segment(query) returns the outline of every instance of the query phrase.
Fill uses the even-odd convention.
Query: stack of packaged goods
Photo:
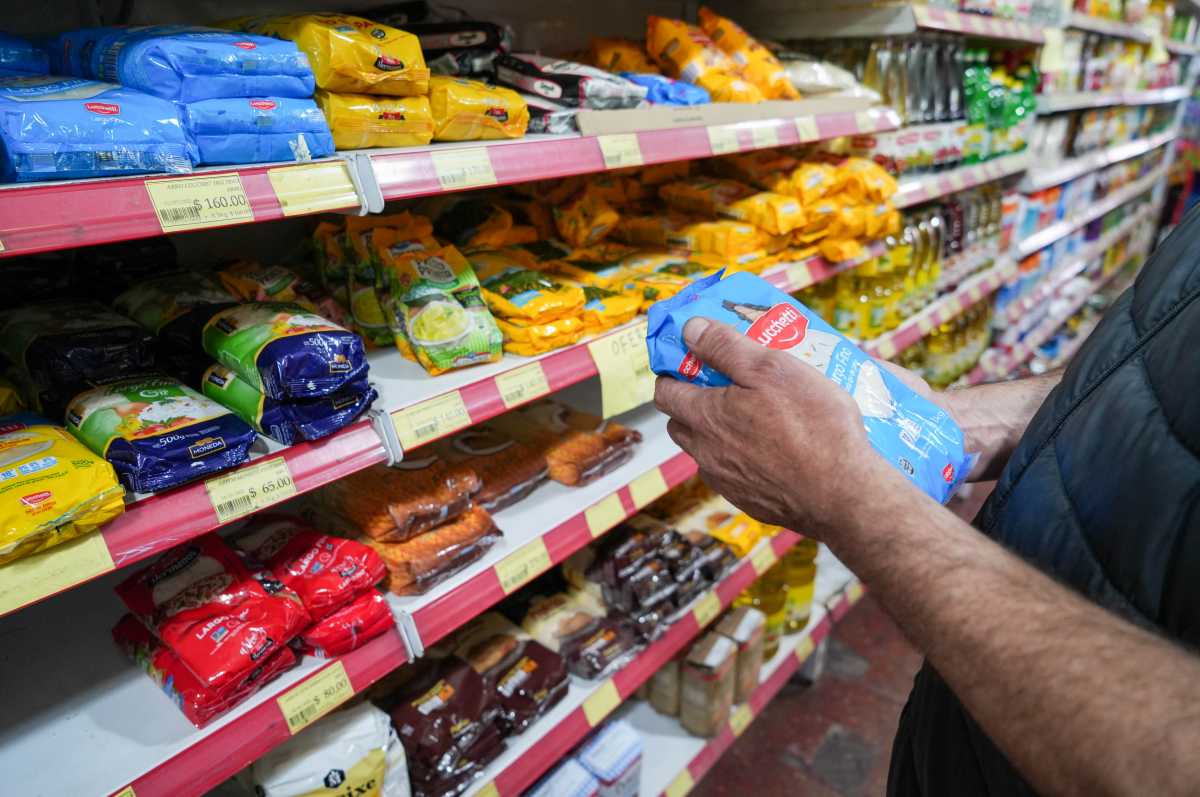
[[[1041,93],[1076,92],[1111,92],[1129,90],[1166,88],[1180,84],[1183,74],[1182,59],[1154,52],[1151,45],[1085,31],[1065,30],[1062,34],[1063,39],[1061,57],[1052,61],[1053,71],[1044,71],[1041,77]]]
[[[944,324],[939,325],[915,344],[902,351],[897,361],[905,367],[918,373],[935,389],[945,389],[975,366],[992,341],[992,306],[985,302],[981,302]]]
[[[1173,104],[1148,106],[1099,108],[1055,114],[1038,119],[1031,141],[1034,166],[1050,168],[1061,163],[1063,159],[1078,157],[1092,151],[1117,145],[1124,142],[1147,138],[1172,126],[1175,113]]]

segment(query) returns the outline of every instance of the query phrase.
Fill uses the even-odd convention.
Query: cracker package
[[[375,95],[332,92],[323,89],[316,92],[314,98],[326,118],[336,147],[341,150],[376,147],[396,147],[424,145],[431,142],[434,134],[434,121],[428,97],[388,97]]]
[[[760,89],[767,99],[794,100],[800,98],[800,94],[791,83],[782,64],[772,53],[732,20],[718,15],[706,7],[701,6],[698,13],[700,26],[713,42],[735,61],[739,67],[741,76]]]
[[[463,141],[519,138],[524,135],[529,122],[529,111],[524,101],[518,93],[506,88],[490,86],[482,82],[453,77],[435,76],[430,80],[430,101],[435,126],[434,141]]]

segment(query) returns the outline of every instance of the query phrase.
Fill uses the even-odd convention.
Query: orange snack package
[[[800,94],[791,83],[783,66],[774,55],[736,23],[715,13],[702,5],[698,13],[701,27],[708,37],[738,65],[742,77],[757,87],[767,99],[777,99],[792,100],[800,98]]]

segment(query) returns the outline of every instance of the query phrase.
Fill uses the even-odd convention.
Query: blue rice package
[[[49,59],[46,51],[32,42],[0,31],[0,76],[25,75],[45,75],[49,73]]]
[[[14,182],[111,176],[159,172],[185,173],[190,171],[196,156],[195,145],[188,139],[173,103],[116,85],[77,78],[50,76],[0,77],[0,180]]]
[[[181,104],[181,114],[184,126],[199,150],[199,163],[211,165],[257,163],[285,161],[306,161],[331,155],[335,149],[332,135],[325,117],[312,99],[277,97],[239,98],[211,99]]]
[[[282,401],[265,396],[224,366],[217,364],[210,367],[203,376],[202,389],[204,395],[229,408],[261,434],[286,445],[305,440],[315,440],[325,437],[357,420],[370,406],[377,397],[377,393],[364,378],[331,395],[313,399]]]
[[[684,81],[668,78],[661,75],[643,73],[621,72],[622,77],[648,89],[647,98],[651,103],[687,106],[711,103],[711,98],[707,90],[699,86]]]
[[[743,272],[722,279],[723,271],[692,283],[673,298],[653,304],[648,311],[647,343],[651,368],[655,373],[702,386],[720,387],[731,384],[730,379],[699,360],[688,349],[682,337],[685,322],[697,316],[725,322],[763,346],[786,352],[813,367],[851,395],[860,409],[869,440],[876,451],[933,499],[945,503],[969,471],[975,457],[964,452],[963,433],[946,412],[913,391],[803,305],[758,276]]]
[[[51,45],[51,67],[56,71],[70,75],[114,82],[171,100],[188,102],[227,97],[311,97],[316,83],[308,59],[293,42],[262,36],[201,27],[170,25],[88,28],[60,34]]]

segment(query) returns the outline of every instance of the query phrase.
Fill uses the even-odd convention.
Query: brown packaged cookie
[[[468,466],[481,480],[481,488],[473,497],[475,503],[493,513],[513,504],[527,496],[548,477],[545,458],[536,450],[495,425],[484,423],[465,430],[444,441],[441,448],[447,461]]]
[[[605,616],[602,611],[577,593],[561,593],[533,601],[521,625],[535,640],[564,657],[570,672],[586,679],[593,679],[603,676],[622,663],[638,647],[631,632],[623,623]]]
[[[633,447],[643,439],[638,431],[549,399],[543,399],[502,416],[493,422],[531,446],[544,457],[550,478],[567,486],[583,486],[621,466],[632,457]]]
[[[383,583],[393,594],[404,595],[421,594],[440,581],[465,567],[482,556],[502,535],[487,511],[479,507],[471,507],[455,520],[402,542],[383,542],[363,537],[362,541],[374,548],[384,560],[388,568],[388,577]]]

